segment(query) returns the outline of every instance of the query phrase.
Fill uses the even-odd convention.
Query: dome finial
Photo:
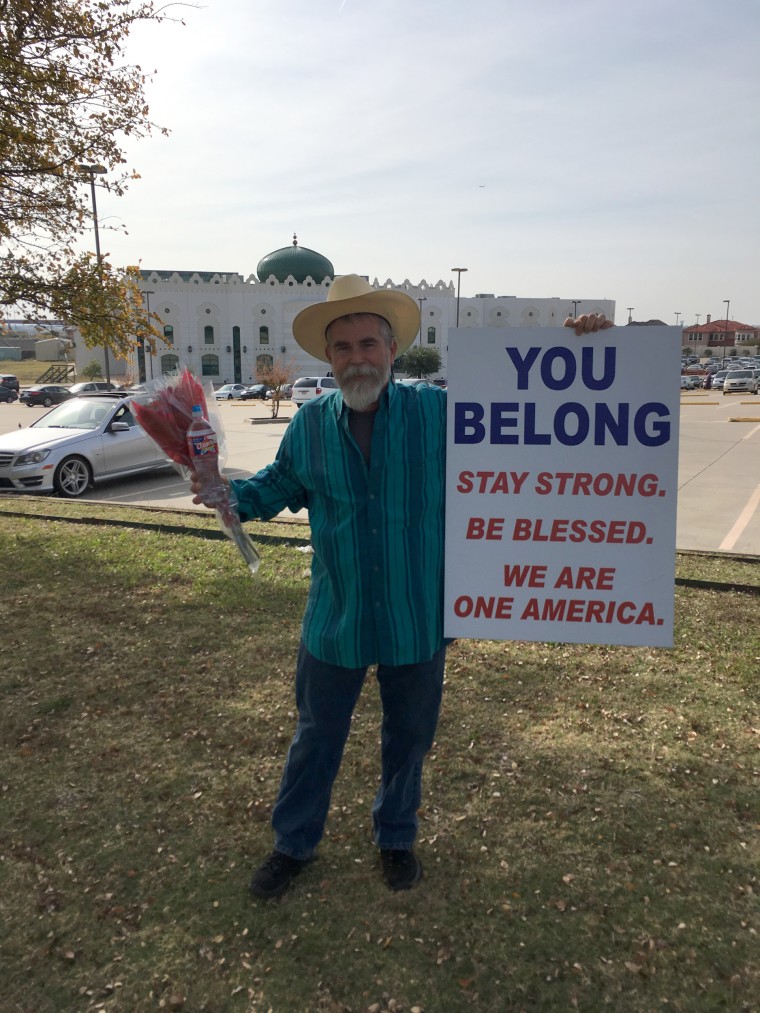
[[[293,235],[293,240],[292,245],[296,248],[298,244],[297,241],[297,235],[295,232]]]

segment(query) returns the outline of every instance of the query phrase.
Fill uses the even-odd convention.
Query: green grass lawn
[[[250,526],[264,559],[253,579],[228,541],[218,539],[210,516],[0,496],[3,669],[0,678],[0,1011],[143,1010],[286,1013],[597,1011],[753,1011],[760,1008],[758,925],[760,562],[691,554],[677,557],[676,646],[671,650],[463,640],[450,648],[443,712],[426,771],[419,846],[426,879],[410,893],[392,896],[382,884],[371,834],[370,810],[378,778],[378,699],[371,677],[359,703],[319,856],[281,900],[254,903],[246,892],[251,869],[271,848],[269,815],[294,723],[293,664],[309,576],[308,528],[298,523]]]

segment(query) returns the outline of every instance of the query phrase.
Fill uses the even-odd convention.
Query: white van
[[[293,386],[291,397],[292,402],[295,403],[297,408],[300,408],[301,404],[324,393],[329,393],[338,389],[338,384],[334,377],[302,377],[296,380]]]

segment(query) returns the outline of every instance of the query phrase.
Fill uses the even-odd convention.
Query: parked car
[[[701,385],[696,381],[700,378],[682,374],[680,378],[680,390],[693,390]]]
[[[758,391],[758,381],[753,369],[748,369],[733,370],[728,372],[723,383],[723,395],[739,392],[748,392],[757,395]]]
[[[429,387],[437,387],[438,385],[431,380],[415,377],[408,377],[396,381],[397,384],[403,386],[410,386],[414,387],[418,386]]]
[[[41,405],[49,407],[67,400],[73,396],[67,387],[59,385],[50,384],[48,385],[34,385],[21,392],[20,397],[20,401],[26,404],[30,407],[37,405]]]
[[[293,386],[291,397],[297,408],[300,408],[302,404],[324,393],[331,393],[338,389],[338,384],[334,377],[302,377],[296,380]]]
[[[9,388],[18,394],[20,390],[19,380],[14,374],[0,374],[0,385]]]
[[[229,400],[235,398],[240,398],[247,389],[246,385],[239,383],[227,383],[214,392],[216,400]]]
[[[158,447],[138,425],[131,411],[129,398],[104,394],[71,398],[54,408],[29,426],[0,435],[0,489],[22,492],[54,492],[63,497],[72,498],[82,495],[93,483],[170,466]]]
[[[280,387],[279,396],[280,400],[287,400],[291,399],[293,387],[293,384],[285,384]],[[272,399],[275,393],[275,388],[270,388],[266,395],[268,399]]]
[[[712,389],[722,389],[725,378],[729,370],[722,369],[713,374],[712,381]]]
[[[116,385],[112,383],[104,381],[88,381],[84,382],[78,382],[68,387],[70,393],[74,395],[79,395],[83,393],[91,393],[102,391],[112,391],[117,389]]]
[[[264,383],[259,383],[247,387],[239,396],[242,400],[255,399],[265,400],[270,389],[269,385]]]
[[[18,393],[13,389],[4,385],[0,385],[0,403],[11,403],[18,400]]]

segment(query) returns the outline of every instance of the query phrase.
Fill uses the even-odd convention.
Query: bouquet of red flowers
[[[151,382],[143,393],[136,394],[132,399],[133,412],[139,424],[186,478],[195,468],[188,443],[188,430],[193,419],[193,408],[200,405],[204,419],[208,419],[207,403],[203,386],[189,370],[185,369],[179,376],[165,377]],[[243,529],[236,509],[237,503],[229,486],[220,482],[215,489],[217,519],[223,532],[235,542],[245,561],[254,574],[258,569],[260,557],[250,538]],[[224,437],[216,421],[214,426],[221,451]]]

